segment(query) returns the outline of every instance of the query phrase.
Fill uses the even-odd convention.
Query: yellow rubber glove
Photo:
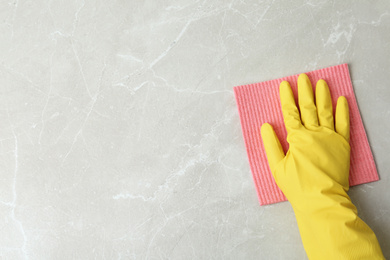
[[[357,209],[352,203],[347,193],[349,186],[350,149],[349,142],[349,112],[347,100],[342,96],[338,99],[334,121],[331,98],[328,86],[324,80],[318,80],[316,87],[316,104],[315,102],[312,87],[309,79],[306,74],[301,74],[298,79],[298,96],[300,113],[295,103],[294,96],[289,83],[285,81],[280,84],[280,99],[285,125],[288,133],[287,138],[289,149],[286,156],[273,129],[268,123],[262,124],[261,133],[271,171],[277,184],[290,202],[294,210],[299,228],[303,244],[309,259],[384,259],[383,255],[376,237],[372,230],[357,215]]]

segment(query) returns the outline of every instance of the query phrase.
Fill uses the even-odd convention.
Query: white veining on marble
[[[390,146],[388,117],[390,93],[386,84],[389,65],[389,31],[390,7],[387,0],[370,3],[351,1],[208,1],[32,1],[16,1],[1,2],[0,50],[0,217],[0,259],[306,259],[291,206],[286,202],[260,208],[249,167],[232,86],[267,80],[342,63],[349,63],[358,103],[382,181],[352,188],[350,194],[362,217],[375,231],[387,257],[389,257],[390,226],[387,217],[390,203],[388,150]]]

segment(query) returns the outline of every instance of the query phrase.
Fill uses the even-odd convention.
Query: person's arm
[[[344,96],[339,97],[334,118],[331,99],[328,87],[324,80],[318,80],[316,87],[316,101],[314,97],[312,87],[309,79],[306,74],[301,74],[298,79],[298,100],[300,113],[296,105],[289,82],[283,81],[280,86],[280,93],[281,105],[285,124],[288,134],[289,151],[285,154],[273,129],[268,123],[264,124],[261,129],[261,135],[271,171],[277,184],[290,202],[294,210],[304,247],[309,259],[384,259],[383,255],[376,237],[372,230],[358,217],[356,208],[351,201],[347,193],[349,186],[350,148],[349,143],[349,113],[347,100]]]

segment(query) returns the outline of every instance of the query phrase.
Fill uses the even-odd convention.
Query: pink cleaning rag
[[[287,200],[276,184],[270,171],[260,134],[261,125],[266,122],[271,124],[280,140],[285,153],[288,149],[288,144],[286,140],[287,135],[280,106],[279,93],[279,84],[284,80],[289,82],[296,98],[297,96],[297,75],[282,78],[264,82],[234,87],[234,91],[239,112],[240,119],[247,152],[251,169],[261,206]],[[359,111],[354,94],[347,63],[306,73],[314,86],[319,79],[324,79],[328,84],[331,93],[334,109],[338,97],[342,95],[346,97],[349,103],[351,131],[350,132],[351,160],[349,182],[351,186],[379,180],[378,175],[373,157]]]

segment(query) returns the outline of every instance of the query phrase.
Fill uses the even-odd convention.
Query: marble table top
[[[390,84],[390,4],[388,0],[370,1],[269,1],[55,1],[14,1],[0,3],[0,226],[0,259],[306,259],[293,211],[288,202],[265,206],[259,205],[246,153],[232,86],[263,81],[348,62],[356,96],[381,180],[377,182],[354,187],[348,192],[359,211],[359,215],[376,233],[386,258],[390,258],[390,159]]]

